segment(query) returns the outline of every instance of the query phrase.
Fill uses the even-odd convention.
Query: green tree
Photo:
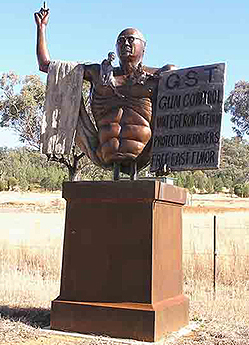
[[[8,178],[7,181],[8,190],[12,190],[14,187],[18,185],[18,180],[14,177],[12,176]]]
[[[245,134],[249,134],[249,83],[245,81],[238,81],[235,85],[234,89],[230,93],[228,97],[225,102],[225,111],[230,112],[231,116],[231,120],[234,125],[233,129],[238,136],[243,137]]]
[[[224,186],[222,178],[217,176],[217,177],[214,178],[214,182],[213,187],[215,192],[221,192]]]
[[[179,187],[189,188],[193,190],[193,182],[194,184],[194,189],[200,192],[212,193],[217,192],[217,193],[222,191],[225,186],[230,192],[230,194],[233,194],[235,185],[243,185],[249,183],[249,143],[247,140],[237,137],[227,139],[222,138],[221,147],[221,160],[219,169],[195,171],[195,172],[188,171],[172,173],[172,175],[176,180]],[[245,196],[247,192],[243,192]]]
[[[59,165],[58,163],[49,163],[45,156],[41,156],[36,150],[28,148],[23,147],[15,149],[0,149],[0,171],[2,172],[0,177],[1,185],[1,189],[11,189],[15,186],[17,186],[22,190],[31,190],[35,188],[44,188],[42,181],[46,177],[49,184],[46,188],[50,190],[61,189],[61,184],[67,177],[67,170]]]
[[[244,191],[244,197],[248,198],[249,196],[249,183],[245,183],[243,187]]]
[[[3,73],[0,79],[0,112],[1,116],[0,125],[2,127],[8,127],[18,134],[20,142],[27,144],[32,147],[39,149],[40,133],[40,127],[45,94],[45,85],[37,75],[31,75],[27,76],[22,79],[12,71],[8,73]]]
[[[248,141],[242,139],[237,137],[229,139],[222,139],[221,162],[220,169],[216,172],[223,180],[224,185],[230,188],[236,184],[241,183],[245,183],[249,178],[249,145]]]
[[[212,177],[208,177],[206,180],[205,187],[206,192],[209,194],[213,193],[214,191],[214,182]]]
[[[249,183],[244,183],[239,184],[236,184],[234,187],[234,191],[235,195],[239,196],[240,197],[246,198],[249,197]]]
[[[4,180],[0,179],[0,192],[6,190],[7,188],[6,182]]]
[[[0,127],[8,127],[14,130],[18,135],[21,142],[32,148],[39,150],[40,144],[40,132],[44,101],[45,101],[45,85],[37,75],[31,75],[21,78],[13,72],[9,72],[7,73],[3,73],[0,79]],[[67,155],[48,155],[49,162],[56,162],[65,166],[68,170],[68,176],[70,181],[77,180],[81,170],[85,167],[86,162],[91,163],[88,159],[81,163],[81,159],[85,156],[74,144],[71,154]],[[85,82],[82,91],[82,96],[86,103],[89,89],[89,83]]]
[[[204,172],[199,170],[200,171],[195,171],[193,174],[194,180],[194,184],[197,189],[201,192],[203,192],[205,189],[205,182],[206,176]]]
[[[62,183],[68,179],[68,170],[65,166],[60,164],[57,162],[51,162],[47,160],[46,156],[40,155],[39,151],[30,148],[24,147],[12,149],[4,148],[0,148],[0,191],[13,188],[17,186],[22,190],[31,190],[39,188],[52,191],[54,190],[61,189]],[[82,168],[80,172],[81,174],[81,179],[88,180],[96,180],[111,179],[111,172],[101,169],[93,164],[84,156],[81,163]]]
[[[191,174],[187,174],[186,178],[185,187],[185,188],[189,189],[190,193],[194,193],[195,191],[194,185],[195,187],[194,181],[194,177],[192,173]]]
[[[234,187],[234,191],[235,195],[240,196],[238,197],[243,197],[243,184],[236,184]]]

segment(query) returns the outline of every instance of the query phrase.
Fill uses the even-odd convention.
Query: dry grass
[[[1,304],[16,307],[26,307],[49,308],[49,300],[56,297],[58,293],[60,272],[61,250],[58,246],[52,247],[32,247],[21,245],[23,246],[9,246],[5,243],[0,246],[0,294]]]
[[[15,322],[5,318],[1,317],[0,320],[0,344],[19,344],[25,342],[26,340],[28,341],[36,339],[40,336],[40,332],[36,329],[25,324],[19,321]]]
[[[183,232],[184,254],[183,258],[184,268],[184,288],[191,301],[190,314],[191,319],[199,323],[200,327],[189,335],[175,340],[173,344],[182,345],[244,345],[249,343],[249,256],[249,221],[247,213],[239,211],[235,214],[234,212],[216,213],[218,218],[218,249],[216,294],[213,293],[213,277],[212,234],[213,210],[205,214],[199,210],[195,213],[184,211],[184,227]],[[105,339],[97,337],[91,340],[78,338],[54,336],[41,332],[39,328],[49,325],[50,319],[50,303],[59,293],[63,221],[63,214],[28,213],[34,209],[26,209],[24,213],[14,213],[15,208],[1,213],[0,236],[0,296],[1,300],[0,315],[0,344],[49,344],[54,345],[61,344],[114,345],[115,341]],[[165,340],[164,345],[172,342]],[[46,206],[46,212],[50,208]]]
[[[50,301],[58,295],[59,287],[61,252],[57,245],[52,248],[36,248],[9,246],[6,243],[0,247],[0,278],[1,284],[0,291],[2,303],[0,310],[2,317],[0,321],[0,344],[18,344],[22,343],[33,344],[84,344],[89,343],[89,340],[82,339],[60,338],[42,333],[37,328],[49,325],[50,307]],[[220,258],[216,296],[213,295],[212,274],[212,258],[210,254],[203,255],[197,254],[184,256],[184,283],[185,293],[190,297],[191,303],[190,315],[192,319],[200,324],[200,328],[189,336],[176,340],[174,344],[196,344],[237,345],[248,344],[249,328],[249,292],[248,261],[237,261],[243,258],[236,258],[236,251],[233,256],[226,257],[224,263]],[[101,338],[96,337],[94,344],[98,345],[102,342]],[[246,272],[245,279],[241,279]],[[92,340],[89,345],[94,345]],[[110,345],[115,343],[110,340]]]
[[[239,256],[238,252],[234,251],[228,256],[218,256],[217,267],[216,290],[213,289],[213,259],[211,253],[201,254],[185,255],[183,263],[184,265],[184,288],[185,292],[190,298],[191,302],[190,315],[192,320],[196,320],[200,324],[200,328],[189,336],[181,339],[177,344],[184,344],[189,345],[193,344],[210,345],[247,345],[249,341],[249,276],[248,271],[249,257]]]

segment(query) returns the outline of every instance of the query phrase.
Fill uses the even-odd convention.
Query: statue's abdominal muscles
[[[119,161],[124,164],[129,162],[137,157],[141,153],[151,137],[151,130],[150,125],[152,114],[152,103],[150,98],[127,97],[123,98],[116,95],[104,97],[105,96],[96,94],[95,92],[92,103],[92,110],[99,132],[99,146],[97,150],[97,154],[100,160],[106,164]]]

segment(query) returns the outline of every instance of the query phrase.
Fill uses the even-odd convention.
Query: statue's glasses
[[[132,35],[128,35],[130,36],[119,36],[117,40],[117,44],[118,44],[122,45],[126,43],[126,41],[130,44],[131,44],[137,39],[145,43],[142,39]]]

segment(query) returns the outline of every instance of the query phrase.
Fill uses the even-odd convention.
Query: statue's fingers
[[[41,16],[39,12],[35,12],[37,13],[34,13],[34,16],[36,20],[42,19],[41,18]]]
[[[42,14],[42,18],[43,16],[44,18],[48,16],[49,15],[49,11],[47,10],[43,10]]]
[[[49,15],[49,13],[46,13],[43,17],[44,21],[46,19],[48,19]]]

